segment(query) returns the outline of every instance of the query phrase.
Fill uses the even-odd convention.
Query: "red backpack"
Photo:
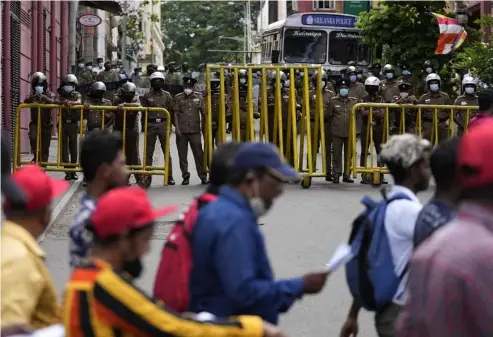
[[[164,302],[166,306],[178,312],[184,312],[187,310],[189,301],[189,284],[192,262],[192,254],[190,244],[191,236],[195,225],[199,210],[203,206],[217,199],[217,195],[205,193],[199,197],[191,204],[189,208],[173,226],[167,238],[163,249],[159,266],[156,275],[154,286],[154,297]]]

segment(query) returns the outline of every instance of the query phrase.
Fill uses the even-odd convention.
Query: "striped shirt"
[[[409,287],[409,300],[404,307],[396,328],[398,337],[430,337],[443,336],[452,337],[475,336],[493,336],[493,212],[477,205],[465,203],[461,205],[456,218],[435,233],[418,248],[412,260]]]
[[[147,297],[141,290],[135,287],[126,275],[115,273],[106,262],[96,259],[86,259],[74,270],[65,290],[64,307],[64,324],[67,337],[99,337],[136,336],[145,337],[149,336],[216,337],[263,337],[263,323],[259,317],[247,316],[242,316],[231,319],[214,319],[207,321],[201,321],[181,316]]]
[[[93,211],[95,210],[96,204],[95,200],[87,195],[83,195],[80,202],[81,206],[77,214],[75,215],[74,220],[69,232],[70,238],[70,266],[73,267],[77,266],[81,259],[88,257],[92,241],[91,234],[86,229],[86,223]]]

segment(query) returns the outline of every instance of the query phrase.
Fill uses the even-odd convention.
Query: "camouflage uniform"
[[[106,86],[106,91],[104,97],[105,98],[109,100],[113,100],[120,83],[121,79],[119,75],[115,72],[110,70],[105,70],[100,72],[97,76],[97,80],[103,82]]]

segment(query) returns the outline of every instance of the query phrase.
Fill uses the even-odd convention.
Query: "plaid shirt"
[[[474,204],[461,204],[456,218],[448,225],[439,230],[418,248],[412,260],[409,285],[410,299],[404,307],[396,328],[398,337],[430,337],[445,336],[450,337],[479,336],[493,336],[493,212]]]
[[[92,237],[89,231],[86,230],[86,223],[96,206],[94,200],[85,194],[81,199],[81,206],[77,214],[75,215],[73,223],[69,233],[71,242],[70,243],[70,266],[74,267],[78,265],[81,259],[86,258],[89,254],[90,249],[92,242]]]

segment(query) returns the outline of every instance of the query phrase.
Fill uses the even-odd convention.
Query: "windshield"
[[[358,32],[338,31],[332,31],[329,35],[329,62],[334,65],[347,65],[350,61],[354,61],[361,66],[368,66],[370,59],[370,53],[368,47],[361,43],[361,37]]]
[[[316,30],[294,29],[286,29],[284,37],[284,61],[288,63],[305,63],[322,64],[326,62],[327,40],[327,33],[324,31]]]

